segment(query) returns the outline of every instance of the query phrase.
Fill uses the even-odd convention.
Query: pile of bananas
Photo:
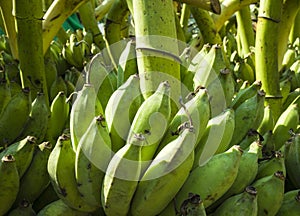
[[[11,58],[4,37],[1,43],[1,61],[3,68],[0,83],[0,180],[0,215],[106,215],[110,216],[167,215],[298,215],[300,211],[300,131],[299,125],[300,105],[300,77],[299,40],[294,43],[286,53],[281,70],[282,113],[277,120],[273,119],[270,107],[265,105],[266,96],[259,81],[255,81],[253,53],[242,59],[235,51],[233,36],[225,37],[223,45],[206,45],[192,58],[184,54],[180,56],[185,64],[181,71],[182,84],[186,90],[182,98],[171,98],[171,84],[167,81],[161,82],[154,93],[146,99],[142,96],[141,84],[132,55],[132,41],[125,43],[117,74],[109,71],[106,56],[94,45],[87,32],[70,33],[68,42],[64,45],[54,41],[45,57],[49,98],[40,92],[32,101],[30,89],[19,86],[18,63]],[[179,106],[177,111],[171,109],[174,102]]]

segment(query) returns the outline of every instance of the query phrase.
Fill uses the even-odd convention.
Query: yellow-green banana
[[[27,200],[24,199],[20,202],[19,203],[18,207],[15,208],[11,210],[7,216],[36,216],[36,214],[32,207],[32,204]]]
[[[2,112],[5,107],[10,100],[11,98],[11,93],[9,80],[5,77],[4,77],[0,79],[0,116]],[[3,75],[6,76],[6,75],[7,74]]]
[[[251,129],[247,132],[247,134],[239,144],[240,147],[244,150],[245,150],[255,141],[259,141],[257,140],[263,141],[263,139],[262,135],[255,130]]]
[[[33,136],[37,138],[37,143],[41,143],[44,139],[47,130],[48,120],[50,116],[50,110],[47,104],[47,100],[48,100],[43,93],[38,93],[37,96],[33,102],[32,101],[31,111],[29,115],[29,118],[26,123],[19,137],[22,139],[28,135]]]
[[[294,189],[296,190],[289,191],[284,194],[284,197],[281,205],[279,210],[276,215],[277,216],[287,216],[285,215],[291,216],[295,216],[299,215],[300,209],[300,190],[298,189]]]
[[[296,98],[300,98],[299,96],[300,94],[300,88],[296,88],[296,89],[289,93],[282,107],[282,110],[286,110],[286,109]]]
[[[52,202],[46,206],[37,213],[37,216],[55,216],[53,215],[60,216],[88,216],[89,214],[85,212],[81,212],[77,210],[71,208],[67,205],[60,199]]]
[[[194,163],[193,168],[195,168],[204,163],[208,160],[215,154],[221,153],[225,151],[229,148],[230,141],[231,141],[235,125],[234,114],[234,110],[229,108],[225,110],[220,114],[210,119],[205,130],[204,129],[204,134],[202,138],[198,144],[195,150],[195,159]]]
[[[202,200],[205,207],[206,208],[213,204],[219,198],[230,188],[234,181],[236,177],[238,172],[239,164],[242,153],[241,149],[237,146],[233,146],[225,152],[220,154],[214,155],[208,162],[201,166],[196,167],[190,174],[181,189],[176,196],[177,203],[181,203],[187,198],[189,193],[199,194]]]
[[[108,130],[109,130],[112,142],[112,150],[115,152],[125,145],[125,144],[130,127],[136,112],[140,106],[142,102],[140,87],[140,80],[138,75],[131,75],[124,84],[119,87],[111,96],[109,100],[105,109],[105,116],[107,124]],[[122,121],[119,120],[122,119]]]
[[[53,83],[52,84],[50,88],[49,97],[50,95],[50,101],[52,102],[57,95],[62,91],[63,93],[64,91],[66,95],[67,93],[67,87],[65,82],[63,78],[61,77],[63,76],[57,76]]]
[[[20,180],[20,185],[18,195],[15,202],[15,206],[19,204],[23,199],[27,200],[31,204],[40,196],[42,192],[46,189],[50,182],[49,176],[47,170],[47,164],[50,153],[52,149],[52,145],[48,142],[43,142],[36,147],[35,150],[32,161],[31,161],[30,165]]]
[[[244,60],[246,59],[241,59],[240,61],[235,64],[234,69],[234,73],[236,78],[239,78],[243,80],[247,80],[251,83],[253,83],[255,80],[255,73],[253,69],[247,61]]]
[[[143,215],[147,216],[156,215],[162,211],[174,197],[188,177],[194,161],[194,146],[196,142],[196,136],[192,128],[185,128],[179,136],[164,147],[156,156],[141,178],[138,185],[131,204],[131,215],[136,216]]]
[[[29,136],[27,136],[27,137],[19,141],[12,144],[3,150],[0,154],[0,158],[1,158],[6,155],[9,154],[13,155],[16,161],[17,170],[18,170],[19,175],[20,179],[29,167],[33,157],[34,151],[36,147],[36,141],[35,137]]]
[[[75,158],[76,156],[71,144],[70,136],[63,134],[58,139],[56,144],[54,148],[51,152],[48,160],[47,169],[50,177],[50,181],[59,198],[66,204],[70,207],[77,210],[87,212],[93,212],[99,207],[86,202],[83,197],[79,192],[77,188],[77,183],[75,177]]]
[[[287,97],[291,90],[291,82],[290,78],[287,78],[281,81],[280,82],[280,90],[282,98],[282,100],[281,98],[282,104],[286,101]]]
[[[56,95],[56,96],[52,102],[50,108],[50,116],[48,120],[47,131],[46,130],[45,140],[50,141],[53,145],[55,144],[58,137],[62,134],[64,129],[65,129],[66,124],[69,117],[69,112],[70,106],[68,102],[67,103],[66,93],[62,91]]]
[[[268,131],[273,129],[275,125],[274,119],[272,113],[272,111],[269,105],[267,105],[266,107],[265,105],[264,112],[264,116],[257,130],[260,134],[264,134]]]
[[[27,88],[23,88],[22,91],[13,96],[7,104],[2,112],[0,116],[0,146],[8,145],[15,141],[22,130],[26,122],[29,117],[29,115],[31,108],[31,103],[30,90]]]
[[[99,100],[98,100],[96,92],[94,86],[91,84],[84,84],[83,88],[78,92],[75,100],[72,106],[70,114],[70,131],[73,149],[76,151],[79,141],[83,135],[86,131],[94,117],[99,115],[103,115],[104,114],[102,106]]]
[[[11,155],[9,154],[4,156],[3,156],[0,163],[0,198],[1,205],[0,206],[0,213],[1,215],[5,215],[9,210],[13,204],[18,192],[19,186],[19,176],[18,172],[15,158]]]
[[[276,215],[282,203],[282,202],[284,195],[284,184],[285,178],[282,172],[278,171],[273,174],[269,176],[264,177],[253,182],[251,185],[257,189],[257,194],[258,214],[256,215]]]
[[[105,172],[105,171],[112,156],[111,146],[111,142],[107,128],[105,120],[103,116],[97,116],[92,120],[90,125],[85,133],[84,133],[79,142],[76,153],[75,166],[75,175],[77,186],[79,192],[87,203],[100,207],[101,205],[100,196],[101,198],[101,187]]]
[[[213,215],[224,216],[233,216],[237,215],[252,216],[258,216],[257,192],[255,188],[255,187],[249,186],[245,188],[245,191],[228,198],[219,206],[213,214]]]

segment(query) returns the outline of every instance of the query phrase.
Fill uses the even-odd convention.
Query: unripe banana
[[[24,199],[25,200],[22,200],[19,204],[19,206],[12,210],[11,210],[7,216],[36,216],[36,214],[32,207],[32,204],[28,201]]]
[[[47,205],[54,201],[58,200],[59,198],[53,188],[52,184],[49,184],[48,186],[42,193],[35,201],[32,206],[36,213],[37,212],[38,212]]]
[[[250,64],[245,61],[245,59],[241,59],[241,61],[240,61],[235,64],[234,71],[236,78],[239,78],[243,80],[247,80],[251,83],[253,83],[255,80],[255,73],[253,69],[250,65]]]
[[[274,127],[273,132],[274,150],[279,150],[290,137],[290,135],[289,131],[291,130],[295,131],[299,122],[299,108],[297,104],[291,104],[287,109],[283,111],[281,115],[279,117]]]
[[[77,210],[71,208],[67,205],[60,199],[59,200],[52,202],[46,206],[41,210],[37,213],[37,216],[55,216],[53,215],[60,216],[88,216],[89,214],[85,212],[81,212]]]
[[[57,76],[53,83],[52,84],[50,88],[49,97],[50,95],[50,101],[52,102],[54,99],[61,91],[67,93],[67,87],[64,80],[61,76]]]
[[[288,177],[288,178],[296,188],[299,188],[300,186],[300,173],[299,175],[300,169],[299,165],[300,163],[299,155],[300,153],[300,134],[296,134],[286,143],[285,150],[285,162],[286,170]]]
[[[244,150],[246,150],[254,141],[258,141],[258,140],[262,141],[263,138],[261,134],[259,134],[256,130],[250,129],[247,133],[247,134],[239,144],[240,147]]]
[[[288,106],[292,104],[296,99],[297,97],[299,100],[300,96],[299,98],[300,92],[300,88],[296,88],[296,89],[289,93],[282,107],[282,110],[286,110]]]
[[[59,198],[66,204],[70,207],[79,211],[92,212],[96,210],[99,206],[92,205],[84,200],[84,198],[79,192],[77,188],[77,183],[75,177],[75,153],[72,147],[70,137],[65,134],[59,137],[56,144],[49,157],[47,167],[48,172],[50,177],[50,181]]]
[[[257,192],[255,188],[256,187],[249,186],[247,187],[246,187],[245,191],[239,194],[233,196],[225,200],[217,209],[213,214],[213,215],[224,216],[232,216],[239,215],[256,216],[258,211],[257,196]]]
[[[282,73],[283,72],[291,67],[291,65],[295,62],[297,55],[295,48],[294,48],[291,46],[289,46],[285,53],[283,57],[282,63],[278,65],[280,66],[279,69]]]
[[[47,171],[47,164],[50,153],[52,149],[52,145],[48,142],[43,142],[36,147],[34,153],[33,158],[30,165],[20,180],[20,185],[18,195],[15,201],[15,206],[20,203],[21,203],[23,199],[27,200],[29,203],[33,203],[41,194],[48,186],[50,182],[49,175]]]
[[[190,193],[188,199],[184,200],[180,207],[180,215],[193,216],[205,216],[207,215],[202,201],[199,195]]]
[[[202,200],[205,207],[206,208],[213,204],[219,198],[230,188],[234,181],[237,175],[238,171],[239,164],[242,153],[241,149],[237,146],[230,147],[230,149],[223,153],[215,155],[206,163],[202,166],[196,167],[190,174],[188,178],[185,182],[183,186],[176,196],[177,203],[182,203],[187,197],[189,193],[199,194]]]
[[[138,75],[131,75],[126,82],[117,89],[111,96],[109,100],[105,109],[105,116],[107,124],[108,130],[109,130],[112,142],[112,150],[115,152],[125,145],[125,144],[130,127],[136,112],[140,106],[142,102],[140,87],[140,80]],[[122,119],[122,121],[119,120]]]
[[[257,130],[260,134],[264,134],[268,131],[273,129],[275,125],[274,119],[272,113],[272,111],[269,105],[267,105],[266,107],[265,105],[264,111],[264,115],[260,125],[259,126]]]
[[[65,59],[69,65],[74,66],[77,68],[81,68],[83,66],[77,65],[77,63],[74,59],[74,57],[71,49],[70,46],[69,42],[67,42],[63,47],[62,52],[61,50],[62,56]]]
[[[281,102],[282,100],[282,104],[286,101],[287,97],[291,90],[291,82],[290,78],[287,78],[282,81],[280,81],[280,92],[282,97]]]
[[[162,211],[174,197],[186,180],[189,174],[194,161],[194,146],[196,142],[196,137],[192,128],[185,128],[183,132],[179,136],[164,147],[156,156],[140,180],[131,203],[131,215],[135,216],[142,215],[156,215]]]
[[[50,116],[50,110],[47,104],[46,100],[48,100],[43,93],[38,93],[36,99],[32,102],[31,111],[29,115],[29,119],[28,119],[20,136],[18,137],[22,139],[29,135],[37,138],[37,143],[41,143],[43,140],[46,134],[49,116]]]
[[[100,196],[101,198],[101,187],[105,172],[105,171],[112,156],[111,146],[111,142],[105,121],[104,116],[98,116],[92,120],[90,125],[87,129],[86,133],[82,136],[79,142],[76,153],[75,166],[75,175],[77,186],[79,192],[87,203],[100,207],[101,205]]]
[[[299,215],[300,209],[300,193],[299,189],[294,190],[290,191],[289,191],[284,194],[284,197],[281,205],[279,210],[276,215],[277,216],[284,216],[288,215],[291,216],[295,216]]]
[[[278,171],[273,174],[274,175],[267,176],[263,178],[257,180],[252,183],[252,186],[256,188],[257,190],[257,194],[258,214],[256,215],[276,215],[282,203],[282,202],[284,195],[284,184],[285,178],[282,172]]]
[[[100,102],[97,97],[94,86],[91,84],[84,84],[83,88],[79,91],[75,100],[72,106],[72,108],[70,114],[70,131],[73,149],[76,151],[79,141],[83,135],[86,131],[94,117],[99,115],[103,115],[104,114],[102,106]]]
[[[74,67],[75,65],[78,68],[83,68],[85,58],[84,53],[82,48],[82,44],[78,38],[77,38],[75,33],[72,33],[70,36],[69,40],[69,44],[67,44],[70,48],[72,54],[73,60],[75,63]]]
[[[45,140],[50,141],[51,144],[55,144],[58,137],[62,134],[64,129],[65,129],[66,124],[69,117],[69,108],[70,110],[69,104],[67,100],[65,92],[60,91],[54,99],[51,104],[50,111],[50,116],[48,120],[47,131],[46,130]]]
[[[196,139],[196,144],[199,142],[203,135],[211,114],[210,112],[210,108],[208,92],[205,88],[199,87],[196,92],[192,93],[193,98],[184,104],[175,115],[171,121],[165,134],[162,140],[159,145],[159,147],[157,150],[157,155],[161,149],[173,140],[178,137],[180,131],[180,127],[184,125],[187,121],[191,120],[194,128]]]
[[[11,155],[7,155],[3,156],[0,163],[0,192],[1,190],[0,197],[0,213],[1,215],[5,215],[9,210],[13,204],[18,192],[19,186],[19,176],[18,172],[15,158]]]
[[[45,70],[45,74],[47,89],[50,94],[51,88],[51,87],[54,82],[58,76],[57,68],[56,65],[55,61],[51,56],[51,51],[49,48],[44,57],[44,61],[45,67],[44,65]],[[49,94],[49,98],[50,100],[50,96]]]
[[[118,150],[109,163],[103,182],[102,186],[101,197],[102,204],[104,211],[107,216],[112,216],[116,215],[120,216],[124,215],[125,216],[128,214],[130,208],[130,204],[134,194],[140,178],[142,166],[141,153],[142,147],[147,143],[143,134],[136,134],[128,143],[119,150]]]
[[[11,80],[10,82],[10,86],[11,96],[12,97],[22,91],[22,89],[21,84],[15,81]]]
[[[233,109],[226,109],[220,114],[214,117],[209,120],[203,136],[197,146],[195,150],[195,161],[193,167],[193,169],[204,163],[208,160],[215,154],[221,153],[225,151],[229,148],[230,141],[231,141],[235,125],[234,114],[235,114]]]
[[[31,105],[30,90],[27,88],[23,88],[22,91],[12,97],[2,112],[0,116],[0,146],[8,145],[15,141],[18,136],[22,130],[26,122],[29,117],[29,114],[31,109]]]
[[[271,157],[265,160],[260,161],[258,165],[258,170],[257,174],[256,179],[259,179],[264,177],[269,176],[273,174],[277,171],[282,171],[282,172],[285,177],[286,175],[285,161],[283,153],[279,151],[275,151]]]
[[[158,147],[159,143],[163,137],[168,126],[170,118],[171,112],[170,89],[170,84],[166,80],[165,82],[161,82],[156,91],[150,97],[145,100],[139,108],[133,120],[127,139],[127,143],[137,135],[135,134],[144,134],[147,145],[143,146],[141,152],[142,156],[142,161],[146,161],[152,159]]]
[[[0,83],[0,116],[2,112],[7,104],[10,101],[11,97],[11,92],[9,82],[10,81],[6,78],[1,78]]]
[[[3,150],[0,154],[0,158],[1,158],[8,154],[13,155],[16,161],[17,170],[18,170],[19,175],[20,179],[29,167],[33,157],[35,146],[36,148],[36,141],[35,137],[29,136],[27,136],[27,137],[19,141],[12,144],[8,147]]]

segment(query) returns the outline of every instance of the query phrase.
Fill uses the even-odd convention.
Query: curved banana
[[[28,201],[24,199],[21,202],[20,200],[18,207],[15,208],[9,211],[9,214],[6,216],[36,216],[36,214],[32,207],[32,204]]]
[[[29,115],[31,108],[31,104],[30,91],[28,88],[24,88],[21,92],[19,92],[10,99],[10,100],[2,112],[0,116],[0,146],[8,145],[15,141],[18,136],[22,130],[26,122],[29,117]]]
[[[248,148],[253,142],[258,140],[262,141],[263,138],[261,134],[256,131],[257,130],[250,129],[247,133],[247,134],[239,144],[240,147],[244,150],[248,149]]]
[[[249,186],[245,188],[245,191],[231,197],[230,197],[223,202],[216,210],[213,214],[213,215],[224,216],[232,216],[239,215],[256,216],[258,211],[257,196],[257,192],[255,188],[256,187]]]
[[[292,103],[296,101],[296,97],[298,100],[300,97],[300,88],[296,88],[296,89],[289,93],[283,105],[282,106],[282,110],[286,110],[288,106],[292,104]]]
[[[0,213],[1,215],[5,215],[9,210],[13,204],[18,192],[19,186],[19,176],[18,172],[15,158],[11,155],[7,155],[3,156],[0,163],[0,192],[1,190],[0,197]]]
[[[11,99],[11,95],[10,84],[9,80],[5,77],[0,79],[0,116],[2,112],[7,104]],[[6,75],[7,74],[3,75],[6,76]]]
[[[282,100],[281,98],[282,104],[284,104],[291,90],[291,79],[289,78],[287,78],[281,81],[280,82],[280,90],[282,98]]]
[[[233,146],[225,152],[220,154],[215,155],[206,163],[202,166],[198,166],[192,171],[179,192],[178,192],[176,196],[176,200],[177,204],[183,202],[187,197],[189,193],[198,194],[202,198],[205,209],[211,205],[218,199],[230,188],[234,181],[237,175],[238,171],[239,164],[242,153],[241,149],[237,146]]]
[[[49,157],[47,167],[48,172],[50,177],[50,181],[59,198],[66,204],[70,207],[77,210],[87,212],[92,212],[96,210],[99,206],[91,205],[85,201],[83,196],[79,192],[77,188],[77,183],[75,177],[75,159],[76,155],[72,147],[70,137],[64,134],[59,137],[56,144]]]
[[[109,100],[105,109],[105,116],[107,124],[108,130],[110,134],[112,142],[112,150],[115,152],[125,145],[125,144],[130,127],[135,114],[142,102],[142,97],[140,89],[140,80],[138,75],[131,75],[126,82],[117,89],[111,96]],[[122,121],[119,120],[122,119]]]
[[[27,136],[27,137],[19,141],[12,144],[1,152],[0,154],[0,158],[1,158],[8,154],[13,155],[16,161],[17,171],[18,169],[19,177],[21,178],[29,167],[33,157],[35,148],[36,148],[36,141],[35,137],[29,136]]]
[[[65,92],[63,93],[67,94],[67,87],[65,82],[62,76],[57,76],[52,84],[50,88],[49,97],[50,101],[52,102],[59,93],[60,92]]]
[[[75,100],[72,106],[70,114],[70,131],[72,144],[74,151],[76,151],[79,141],[83,135],[86,131],[91,122],[94,118],[95,116],[102,115],[104,114],[102,106],[99,100],[98,100],[96,92],[94,86],[91,84],[84,84],[83,88],[79,91]]]
[[[273,129],[275,125],[274,119],[272,113],[272,111],[269,105],[267,105],[266,107],[265,105],[264,112],[264,116],[257,130],[260,134],[264,134],[268,131]]]
[[[243,80],[247,80],[251,83],[253,83],[255,80],[255,72],[251,66],[245,59],[241,59],[240,61],[236,63],[233,70],[234,70],[235,77],[239,78]]]
[[[300,190],[298,189],[294,189],[296,190],[292,190],[285,193],[284,196],[282,203],[279,210],[276,215],[277,216],[283,216],[287,215],[292,216],[296,216],[299,214],[300,210]]]
[[[258,214],[256,215],[276,215],[281,205],[284,195],[284,184],[285,178],[282,172],[278,171],[273,174],[262,178],[257,180],[252,183],[253,184],[251,185],[257,189],[257,194]]]
[[[105,171],[112,156],[111,146],[111,142],[105,121],[104,116],[97,116],[92,120],[90,125],[87,129],[86,133],[82,136],[79,142],[76,153],[75,166],[75,176],[78,190],[81,195],[86,202],[92,205],[100,207],[101,205],[100,196],[101,198],[101,187],[102,183],[105,173]]]
[[[183,132],[179,136],[164,147],[156,156],[141,178],[138,185],[131,203],[131,215],[136,216],[143,215],[147,216],[156,215],[162,211],[174,197],[181,187],[187,178],[189,174],[194,161],[194,146],[196,142],[196,138],[195,134],[191,128],[185,128]]]

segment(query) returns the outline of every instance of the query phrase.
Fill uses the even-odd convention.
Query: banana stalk
[[[300,1],[298,0],[285,0],[282,7],[282,17],[280,21],[278,29],[279,29],[278,37],[279,35],[278,41],[280,41],[280,43],[278,43],[278,63],[279,67],[281,67],[282,61],[285,53],[288,47],[288,42],[293,43],[293,41],[289,41],[289,35],[293,24],[295,20],[295,18],[300,10]],[[296,27],[299,28],[299,27],[300,26]]]
[[[43,18],[42,24],[43,32],[42,30],[43,46],[43,53],[45,54],[51,42],[56,35],[59,30],[66,19],[72,14],[82,5],[88,1],[89,0],[54,0],[53,2],[48,9]]]
[[[9,38],[9,43],[12,54],[12,56],[16,59],[18,59],[18,49],[16,41],[17,41],[17,34],[15,26],[15,21],[13,16],[12,15],[13,2],[12,0],[8,1],[4,0],[0,0],[0,9],[2,17],[4,24],[5,30],[6,34]]]
[[[274,120],[277,120],[281,112],[281,95],[279,83],[278,62],[278,47],[279,37],[280,31],[279,31],[283,1],[283,0],[274,1],[268,0],[261,0],[260,5],[258,17],[256,37],[255,51],[256,79],[261,81],[263,89],[266,93],[266,100],[267,104],[269,104],[273,114]],[[272,36],[270,39],[270,34]]]
[[[31,91],[32,98],[35,98],[37,92],[43,92],[46,98],[48,98],[48,95],[44,68],[43,47],[42,28],[43,6],[42,2],[38,0],[27,2],[29,1],[23,0],[13,0],[13,10],[12,12],[16,23],[17,39],[17,44],[19,52],[20,75],[21,77],[22,87],[29,87]]]
[[[212,17],[215,23],[215,24],[217,31],[219,31],[227,20],[237,11],[238,11],[244,7],[245,6],[258,2],[258,0],[242,0],[244,1],[238,0],[223,0],[221,3],[221,13],[220,15],[216,14],[212,14]]]
[[[194,7],[191,7],[191,12],[200,30],[204,40],[204,43],[215,44],[219,44],[223,41],[222,40],[216,28],[213,20],[208,12],[202,9]]]
[[[186,3],[186,4],[194,6],[205,10],[208,11],[212,12],[216,14],[220,14],[221,13],[221,9],[219,0],[176,0],[181,3]]]
[[[142,92],[144,97],[147,98],[151,95],[162,81],[168,80],[171,87],[171,97],[175,103],[172,103],[173,114],[176,109],[175,102],[179,105],[178,102],[181,89],[180,84],[180,68],[176,30],[175,17],[172,0],[160,1],[162,0],[133,0],[133,15],[135,22],[136,48],[137,52],[137,60],[141,81]]]

